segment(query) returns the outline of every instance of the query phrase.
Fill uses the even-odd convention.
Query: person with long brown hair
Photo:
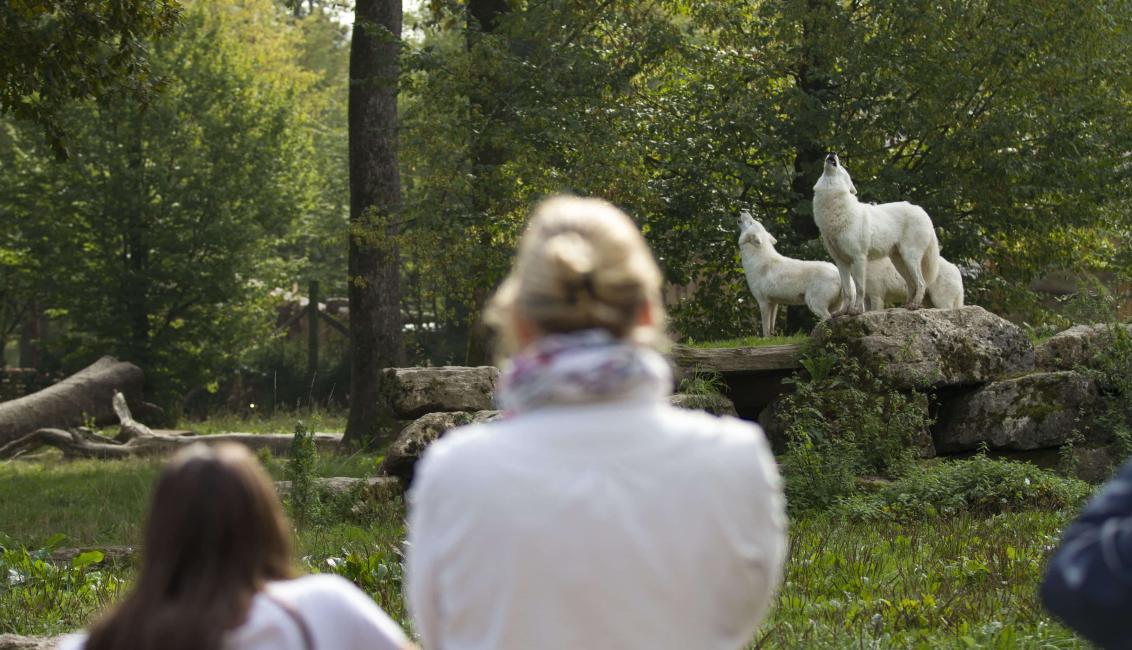
[[[367,595],[342,577],[331,575],[296,577],[290,529],[271,481],[248,449],[238,444],[209,447],[199,443],[180,452],[162,471],[153,496],[146,526],[142,566],[132,591],[116,608],[93,625],[88,634],[66,638],[59,650],[323,650],[401,650],[412,648],[401,629]]]

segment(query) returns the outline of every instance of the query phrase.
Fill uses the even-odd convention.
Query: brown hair
[[[247,448],[232,443],[210,447],[197,443],[178,453],[162,472],[152,499],[146,527],[143,564],[133,590],[116,609],[92,626],[86,650],[219,650],[225,633],[244,623],[252,598],[268,581],[295,577],[290,529],[270,479]]]
[[[639,229],[626,214],[608,202],[598,199],[556,195],[538,204],[521,239],[512,270],[490,302],[486,319],[500,334],[501,352],[505,355],[516,351],[515,313],[529,320],[541,334],[561,333],[596,328],[605,329],[616,337],[650,345],[663,344],[663,309],[660,295],[662,279],[659,269]],[[652,308],[652,324],[640,325],[639,316],[645,306]]]

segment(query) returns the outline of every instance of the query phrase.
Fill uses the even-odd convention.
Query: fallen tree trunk
[[[92,419],[99,425],[115,422],[115,414],[111,400],[115,390],[124,393],[128,401],[136,405],[140,405],[144,378],[142,370],[135,365],[106,356],[86,368],[54,385],[24,397],[0,403],[0,445],[4,445],[37,430],[52,427],[66,428],[79,426]]]
[[[135,437],[124,443],[80,429],[70,431],[53,428],[43,428],[0,447],[0,459],[14,458],[46,446],[58,448],[68,458],[118,459],[167,456],[188,445],[198,442],[211,445],[227,442],[240,443],[254,450],[267,449],[276,455],[286,455],[293,438],[292,434],[264,434],[238,433],[195,436],[171,436],[154,434]],[[315,443],[322,451],[337,451],[342,438],[341,434],[315,433]]]
[[[234,433],[202,436],[192,435],[172,435],[156,432],[134,419],[122,393],[114,391],[110,403],[120,423],[119,433],[113,438],[101,435],[84,427],[76,427],[68,430],[52,427],[40,428],[24,436],[0,446],[0,459],[16,458],[46,446],[57,448],[68,458],[117,459],[171,455],[183,447],[199,442],[205,444],[240,443],[254,450],[267,449],[276,455],[287,455],[293,439],[292,434],[268,434]],[[320,451],[337,451],[342,439],[342,434],[315,433],[313,439]]]

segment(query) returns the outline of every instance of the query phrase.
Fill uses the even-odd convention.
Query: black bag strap
[[[295,623],[299,630],[303,641],[304,650],[315,650],[313,635],[309,626],[296,607],[292,604],[264,590],[260,592],[266,599],[273,603],[283,611]]]

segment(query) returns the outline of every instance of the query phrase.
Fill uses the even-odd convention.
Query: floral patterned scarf
[[[510,414],[532,410],[543,406],[581,404],[632,399],[662,399],[672,392],[672,372],[667,360],[654,350],[616,339],[605,330],[593,329],[570,333],[546,336],[525,348],[505,366],[496,398],[500,407]]]

